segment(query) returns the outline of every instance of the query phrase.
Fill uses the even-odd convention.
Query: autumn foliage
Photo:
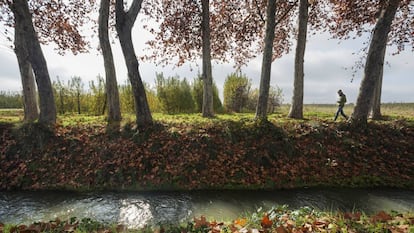
[[[279,126],[269,122],[262,123],[246,120],[239,121],[222,121],[212,124],[159,123],[145,128],[135,128],[127,123],[118,134],[107,134],[104,125],[58,126],[53,130],[34,124],[17,127],[7,124],[0,124],[0,190],[75,189],[212,189],[218,188],[269,189],[320,186],[339,186],[356,187],[377,186],[414,187],[414,128],[403,121],[386,124],[371,124],[366,128],[353,128],[347,124],[337,124],[324,122],[284,123]]]
[[[86,52],[90,47],[89,43],[81,33],[81,29],[86,27],[86,25],[93,20],[87,15],[94,10],[95,5],[95,1],[91,0],[83,1],[74,0],[66,1],[51,1],[33,0],[29,2],[29,7],[32,13],[34,27],[39,36],[39,39],[42,44],[54,43],[59,54],[63,54],[68,50],[75,54],[82,52]],[[10,9],[10,5],[15,1],[0,1],[0,21],[6,26],[4,34],[9,42],[13,41],[13,34],[10,29],[14,27],[14,17]]]

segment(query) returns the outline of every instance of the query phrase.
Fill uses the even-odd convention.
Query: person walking
[[[337,111],[335,115],[334,122],[338,117],[340,113],[344,118],[348,120],[348,115],[347,117],[343,111],[344,106],[347,101],[346,96],[342,91],[343,90],[338,90],[338,99],[337,101],[338,107]]]

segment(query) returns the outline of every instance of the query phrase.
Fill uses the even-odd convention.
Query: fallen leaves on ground
[[[192,233],[198,232],[209,233],[296,233],[325,232],[376,232],[409,233],[414,231],[414,227],[410,222],[413,216],[409,214],[389,214],[381,211],[376,214],[369,216],[362,214],[357,221],[355,217],[352,219],[344,219],[345,214],[329,214],[307,209],[298,215],[296,211],[285,209],[273,209],[268,212],[260,219],[256,222],[252,219],[237,219],[228,223],[209,220],[204,216],[196,217],[190,223],[156,227],[146,227],[143,229],[129,229],[122,225],[113,225],[104,224],[88,219],[79,220],[75,218],[66,221],[62,221],[58,219],[48,222],[40,222],[28,225],[9,226],[9,232],[13,233],[68,232],[87,232],[112,233],[123,232],[154,233],[169,232]],[[0,222],[0,233],[6,226]],[[380,218],[381,223],[371,221],[375,218]],[[273,215],[273,218],[269,217],[269,213]]]
[[[414,127],[398,122],[398,127],[392,124],[371,124],[363,129],[352,128],[348,125],[325,122],[286,123],[279,126],[268,122],[263,124],[248,122],[222,122],[215,125],[162,124],[136,129],[124,127],[119,133],[108,134],[104,125],[57,126],[53,132],[43,132],[41,127],[31,127],[16,129],[11,125],[2,125],[0,136],[0,190],[79,189],[120,189],[124,188],[133,189],[197,189],[231,187],[242,188],[269,188],[273,189],[323,185],[356,187],[379,186],[414,187]]]

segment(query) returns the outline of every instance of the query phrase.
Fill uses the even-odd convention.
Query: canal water
[[[48,221],[56,218],[65,219],[75,216],[79,218],[90,218],[105,222],[125,224],[131,228],[138,228],[147,225],[156,225],[162,223],[172,223],[183,222],[202,215],[218,221],[230,221],[244,214],[253,212],[260,208],[268,209],[280,205],[287,205],[293,209],[307,206],[318,210],[335,211],[363,211],[367,213],[373,213],[383,210],[387,211],[414,212],[414,190],[386,189],[293,189],[295,190],[272,191],[211,191],[179,192],[104,192],[86,193],[64,192],[0,192],[0,223],[27,224],[38,221]]]

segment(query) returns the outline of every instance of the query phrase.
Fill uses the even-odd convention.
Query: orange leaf
[[[236,219],[234,222],[234,224],[240,226],[240,227],[244,227],[246,225],[247,221],[245,218],[240,218],[242,219]]]
[[[269,218],[267,214],[265,214],[262,219],[261,222],[261,226],[264,228],[270,228],[273,224],[273,223]]]

